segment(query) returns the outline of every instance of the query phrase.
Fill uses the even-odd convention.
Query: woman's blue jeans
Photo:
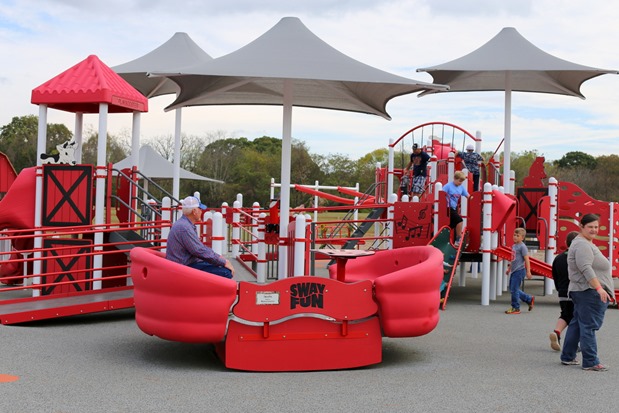
[[[525,268],[513,272],[510,276],[509,284],[511,295],[511,304],[512,308],[516,309],[520,309],[520,301],[531,303],[531,296],[525,293],[520,289],[526,273]]]
[[[600,296],[596,290],[592,289],[588,289],[584,291],[575,291],[569,292],[574,305],[574,316],[570,322],[564,342],[561,357],[561,361],[570,361],[576,359],[576,355],[579,343],[582,354],[582,367],[585,368],[594,366],[600,363],[597,353],[596,331],[600,329],[602,325],[608,304],[601,301]]]

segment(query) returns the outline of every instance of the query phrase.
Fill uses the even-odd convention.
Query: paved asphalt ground
[[[604,325],[598,335],[600,358],[611,369],[606,372],[583,372],[579,366],[561,366],[558,353],[550,350],[548,336],[554,326],[559,310],[556,296],[542,296],[542,283],[535,281],[528,283],[527,291],[538,296],[533,312],[508,316],[503,313],[509,305],[509,294],[505,293],[488,306],[480,306],[480,280],[468,279],[466,287],[454,287],[446,311],[441,311],[441,321],[435,330],[422,338],[383,339],[383,362],[379,365],[351,370],[301,373],[258,373],[227,370],[215,356],[211,345],[193,345],[170,342],[146,335],[137,328],[132,309],[38,322],[17,326],[0,326],[0,377],[15,376],[17,381],[0,383],[0,412],[88,413],[95,412],[449,412],[594,412],[615,410],[619,371],[619,310],[609,308]]]

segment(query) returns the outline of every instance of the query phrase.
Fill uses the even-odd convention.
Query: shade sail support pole
[[[292,80],[286,79],[283,86],[283,119],[281,169],[280,213],[280,217],[279,238],[280,236],[279,250],[278,279],[287,278],[288,270],[287,254],[288,248],[287,229],[289,220],[291,171],[291,137],[292,115],[293,89]]]
[[[175,111],[175,135],[173,171],[173,198],[177,200],[180,199],[180,173],[181,155],[180,151],[181,145],[181,135],[182,113],[182,108],[178,107]],[[175,201],[173,201],[173,206],[175,205]]]
[[[511,72],[506,70],[505,77],[505,112],[504,117],[505,121],[504,130],[504,140],[503,181],[504,193],[513,194],[514,192],[511,186],[510,174],[511,168],[511,105],[512,101],[511,94],[512,96]]]
[[[139,169],[140,162],[139,158],[140,140],[141,113],[137,111],[133,112],[132,123],[132,131],[131,154],[131,165],[136,167]]]

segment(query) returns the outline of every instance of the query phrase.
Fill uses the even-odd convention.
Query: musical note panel
[[[395,228],[393,241],[394,243],[394,248],[423,245],[427,245],[432,236],[432,203],[420,202],[396,202],[394,205],[394,216]]]

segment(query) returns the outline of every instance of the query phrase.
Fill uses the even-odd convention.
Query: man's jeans
[[[214,274],[220,276],[231,279],[233,277],[231,271],[227,268],[210,264],[206,262],[201,261],[189,265],[189,267],[196,269]]]

